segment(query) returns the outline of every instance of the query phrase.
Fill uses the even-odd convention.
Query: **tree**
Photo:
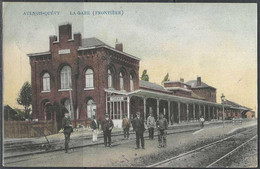
[[[16,110],[15,120],[20,120],[24,121],[24,120],[29,118],[29,117],[28,113],[27,115],[25,111],[17,108],[14,108],[15,112]]]
[[[161,83],[163,84],[161,85],[163,85],[165,81],[170,81],[169,77],[169,73],[168,72],[164,78]]]
[[[141,80],[148,81],[149,81],[149,75],[147,74],[147,70],[145,68],[145,71],[144,69],[141,77]]]
[[[24,111],[28,118],[31,110],[30,107],[32,103],[32,88],[29,82],[25,82],[22,87],[19,94],[18,93],[17,103],[23,106],[24,107]]]

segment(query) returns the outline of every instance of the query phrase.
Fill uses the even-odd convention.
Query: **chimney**
[[[115,49],[120,51],[123,52],[123,44],[118,42],[118,40],[116,38]]]
[[[184,83],[184,78],[180,78],[180,81]]]
[[[201,86],[201,77],[197,77],[197,86]]]
[[[59,40],[60,42],[70,40],[68,39],[72,39],[72,28],[71,24],[68,24],[64,25],[60,25],[59,28]]]
[[[51,51],[53,45],[54,44],[52,43],[57,41],[57,36],[53,35],[55,36],[50,36],[49,39],[49,50]]]
[[[82,40],[81,33],[75,33],[77,34],[73,34],[74,38],[74,39],[76,46],[82,46]]]

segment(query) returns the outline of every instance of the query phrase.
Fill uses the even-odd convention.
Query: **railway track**
[[[146,167],[208,167],[206,168],[215,167],[219,167],[218,164],[227,157],[231,155],[237,151],[242,147],[246,145],[251,141],[257,138],[256,131],[257,129],[254,127],[253,129],[249,129],[245,131],[241,132],[238,133],[222,139],[208,144],[197,148],[195,149],[164,160],[150,165]]]
[[[222,162],[220,161],[231,155],[236,151],[238,150],[247,144],[254,139],[258,138],[257,137],[257,135],[256,135],[254,136],[253,137],[249,139],[245,142],[239,146],[234,149],[230,152],[226,154],[209,165],[208,164],[207,168],[212,167],[217,167],[216,164],[220,162]]]

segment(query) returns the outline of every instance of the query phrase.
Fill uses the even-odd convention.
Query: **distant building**
[[[205,100],[213,102],[216,102],[216,88],[213,87],[208,85],[205,83],[201,81],[201,77],[197,77],[197,80],[192,80],[187,82],[187,84],[191,86],[191,90],[196,94],[201,97],[205,98]]]
[[[16,116],[17,112],[11,107],[9,105],[5,105],[4,108],[4,120],[7,121],[18,120],[18,118]]]
[[[138,110],[144,118],[148,117],[149,112],[153,112],[156,119],[160,113],[164,113],[170,123],[177,123],[198,120],[201,115],[205,116],[206,120],[219,119],[222,109],[222,105],[216,102],[216,89],[202,82],[200,77],[195,81],[190,81],[184,84],[184,79],[177,81],[173,81],[165,82],[163,86],[150,82],[139,80],[139,65],[140,59],[123,51],[123,44],[116,42],[115,49],[96,38],[82,38],[80,33],[72,34],[72,28],[70,24],[59,26],[59,36],[50,36],[49,41],[50,51],[29,54],[31,69],[31,77],[33,96],[32,106],[33,118],[41,120],[52,120],[61,121],[62,115],[57,115],[55,109],[49,108],[55,105],[63,107],[71,114],[74,124],[87,121],[95,114],[94,109],[96,109],[96,115],[98,119],[102,119],[108,113],[117,127],[121,126],[122,117],[125,113],[130,119],[134,117]],[[241,111],[238,108],[237,112]]]
[[[246,118],[252,119],[250,118],[255,118],[255,111],[250,110],[252,111],[247,111],[245,115],[246,115]]]
[[[247,118],[246,115],[251,109],[243,106],[239,104],[229,100],[227,100],[225,101],[226,107],[227,110],[225,111],[226,115],[226,119],[232,119],[233,117],[236,118]]]

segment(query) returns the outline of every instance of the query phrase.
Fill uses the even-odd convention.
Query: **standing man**
[[[65,111],[65,116],[62,120],[62,126],[65,138],[65,153],[68,153],[70,138],[70,136],[73,131],[72,124],[70,118],[68,110],[66,113]]]
[[[130,118],[131,120],[130,119],[131,123],[132,127],[133,127],[134,119],[134,117],[132,113]],[[134,129],[133,130],[134,132]]]
[[[145,130],[144,124],[144,120],[140,117],[140,112],[137,112],[137,117],[134,119],[133,124],[134,131],[136,132],[136,147],[137,145],[136,149],[139,149],[140,141],[141,138],[141,145],[143,149],[145,149],[144,144],[144,139],[143,134]]]
[[[159,116],[159,120],[157,121],[158,135],[159,148],[162,147],[166,147],[166,138],[167,132],[165,131],[168,127],[168,124],[167,120],[162,113]]]
[[[154,119],[152,109],[147,120],[147,125],[149,132],[149,139],[153,139],[154,137],[154,129],[156,126],[155,117]]]
[[[109,120],[109,115],[107,114],[106,113],[105,118],[102,122],[102,128],[104,136],[104,144],[106,148],[108,143],[108,147],[111,147],[111,133],[114,126],[113,122],[110,118]]]
[[[124,113],[123,118],[124,116],[122,123],[122,127],[124,131],[124,138],[127,139],[125,138],[129,139],[129,134],[130,122],[126,115]]]
[[[98,134],[99,124],[97,120],[96,121],[96,117],[97,116],[93,115],[93,120],[92,118],[91,126],[93,134],[93,137],[92,142],[97,142],[97,138]]]
[[[204,121],[205,121],[202,115],[200,119],[201,127],[202,129],[204,126]]]

